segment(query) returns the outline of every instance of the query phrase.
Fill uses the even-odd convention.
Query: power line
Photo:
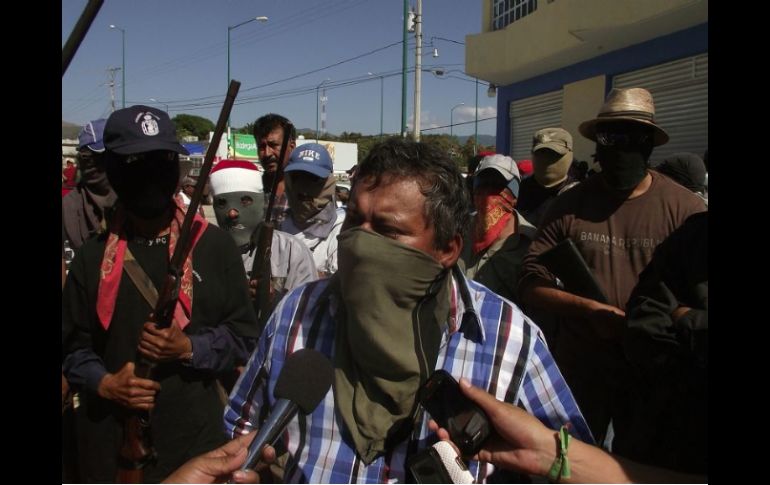
[[[471,120],[471,121],[456,123],[451,124],[442,126],[433,127],[421,129],[420,131],[427,131],[451,127],[469,124],[475,123],[476,121],[475,120]],[[480,119],[477,121],[479,122],[496,119],[496,116],[492,117],[491,117]]]

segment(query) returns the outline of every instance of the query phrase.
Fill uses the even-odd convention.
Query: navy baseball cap
[[[333,163],[330,155],[325,147],[316,143],[308,143],[296,147],[292,152],[284,170],[285,172],[300,171],[305,171],[322,178],[326,178],[333,172]]]
[[[175,126],[166,112],[152,107],[141,105],[136,105],[113,112],[107,120],[104,129],[104,145],[107,149],[120,155],[126,155],[137,154],[157,150],[166,150],[186,155],[190,154],[177,140]]]
[[[106,121],[105,119],[96,119],[98,120],[93,120],[84,125],[79,134],[78,138],[79,142],[78,147],[78,151],[87,148],[94,152],[99,153],[103,152],[105,148],[103,140],[103,134]]]

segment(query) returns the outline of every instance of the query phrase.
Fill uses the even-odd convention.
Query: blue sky
[[[179,113],[195,114],[216,121],[227,86],[227,28],[257,16],[269,16],[267,23],[253,21],[231,31],[231,76],[242,83],[231,118],[233,126],[241,126],[270,111],[288,116],[298,128],[316,128],[316,87],[327,78],[326,130],[330,132],[354,131],[378,135],[380,126],[380,75],[384,75],[384,132],[398,133],[401,124],[402,0],[106,0],[62,80],[62,120],[80,124],[109,114],[111,110],[107,68],[122,66],[121,31],[109,28],[110,23],[126,30],[126,105],[146,104],[169,109],[172,116]],[[423,0],[423,68],[443,68],[443,79],[423,71],[421,123],[422,129],[450,124],[450,108],[465,103],[454,110],[453,123],[470,122],[453,128],[454,135],[473,135],[475,83],[464,74],[464,46],[449,41],[430,38],[435,36],[464,43],[465,35],[480,32],[480,2],[471,0]],[[62,46],[66,41],[88,1],[84,0],[62,0]],[[495,117],[496,100],[486,96],[486,83],[479,82],[479,119]],[[413,113],[414,74],[409,72],[407,83],[407,113],[410,127]],[[495,134],[495,120],[479,121],[478,134]],[[116,107],[122,107],[121,73],[116,72]],[[414,68],[414,36],[410,34],[408,65]],[[308,74],[302,75],[359,56],[354,60]],[[450,133],[448,127],[422,133]],[[432,57],[433,47],[438,48],[439,58]]]

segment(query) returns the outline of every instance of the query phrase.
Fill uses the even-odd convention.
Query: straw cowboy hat
[[[668,134],[659,126],[654,121],[655,110],[652,95],[644,88],[629,88],[625,89],[613,88],[607,97],[596,118],[582,123],[579,127],[580,134],[592,141],[596,141],[596,124],[614,121],[630,121],[654,128],[653,146],[658,146],[667,143],[669,139]]]

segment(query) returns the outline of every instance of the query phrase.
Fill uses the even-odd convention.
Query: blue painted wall
[[[497,116],[496,149],[498,153],[509,154],[510,148],[510,130],[509,105],[513,101],[561,89],[566,84],[601,75],[607,75],[607,85],[604,93],[609,92],[613,76],[623,73],[703,53],[708,52],[708,21],[706,23],[616,51],[526,80],[498,88],[497,95]]]

